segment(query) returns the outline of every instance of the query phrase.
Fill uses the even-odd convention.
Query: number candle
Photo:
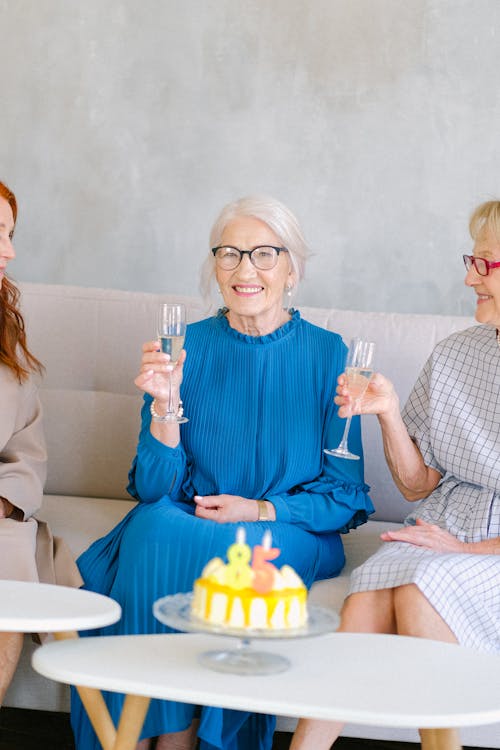
[[[260,593],[265,593],[269,591],[273,588],[274,579],[277,572],[276,567],[268,561],[277,558],[280,553],[280,549],[271,547],[272,539],[270,530],[265,531],[262,541],[262,545],[255,545],[253,553],[252,566],[255,576],[253,582],[253,588]]]
[[[236,542],[229,547],[227,553],[229,563],[226,568],[226,583],[231,586],[237,589],[241,589],[250,586],[252,578],[252,571],[249,565],[251,557],[251,548],[245,543],[246,537],[245,531],[243,527],[238,527],[236,535]]]

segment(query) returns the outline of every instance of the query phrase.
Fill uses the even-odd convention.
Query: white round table
[[[263,676],[227,674],[213,671],[200,665],[198,657],[206,649],[235,642],[231,639],[207,635],[177,634],[108,637],[50,644],[38,650],[33,657],[33,666],[38,672],[57,681],[83,685],[127,694],[115,744],[110,746],[116,750],[132,750],[138,738],[150,697],[290,716],[377,725],[421,728],[423,748],[455,749],[460,746],[457,732],[452,728],[500,722],[500,656],[484,654],[454,645],[402,636],[333,633],[315,638],[261,641],[258,647],[287,657],[292,665],[287,671]]]
[[[121,618],[121,606],[109,597],[81,589],[41,583],[0,580],[0,631],[24,633],[53,633],[56,640],[74,639],[78,643],[77,632],[111,625]],[[113,746],[116,736],[116,730],[110,716],[100,690],[90,687],[77,685],[77,689],[105,750]]]
[[[8,580],[0,580],[0,630],[11,632],[36,633],[51,632],[56,634],[71,631],[92,629],[112,624],[120,619],[121,609],[118,603],[108,597],[84,590],[56,585]]]

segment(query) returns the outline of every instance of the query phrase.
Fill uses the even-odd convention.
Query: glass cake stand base
[[[330,610],[313,605],[308,607],[309,616],[307,624],[300,628],[280,630],[235,628],[206,623],[192,616],[191,611],[192,593],[181,593],[164,597],[153,604],[153,612],[156,618],[165,625],[183,632],[198,632],[221,636],[238,638],[238,645],[233,649],[223,649],[206,651],[198,654],[198,661],[204,666],[215,671],[229,673],[247,675],[262,675],[282,672],[290,668],[290,661],[285,657],[271,652],[254,650],[251,645],[253,639],[272,640],[279,638],[311,637],[335,631],[339,623],[339,616]]]
[[[261,675],[279,673],[287,670],[290,666],[290,660],[280,655],[262,651],[257,651],[252,648],[248,639],[242,639],[236,649],[206,651],[199,654],[198,659],[199,663],[208,668],[219,672],[252,675]]]

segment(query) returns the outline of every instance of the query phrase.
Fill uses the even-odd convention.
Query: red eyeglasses
[[[487,276],[490,270],[495,268],[500,267],[500,261],[489,261],[486,259],[478,257],[471,255],[463,254],[463,259],[467,272],[473,266],[478,274],[482,276]]]

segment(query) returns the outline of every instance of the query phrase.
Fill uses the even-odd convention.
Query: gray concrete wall
[[[13,275],[21,280],[194,294],[212,220],[224,202],[251,192],[271,193],[288,204],[300,219],[314,253],[297,303],[345,308],[467,314],[473,310],[472,293],[464,288],[461,253],[470,247],[467,229],[468,214],[479,201],[499,196],[500,152],[499,139],[500,1],[491,0],[86,0],[0,0],[2,50],[0,176],[18,192],[21,208]]]

